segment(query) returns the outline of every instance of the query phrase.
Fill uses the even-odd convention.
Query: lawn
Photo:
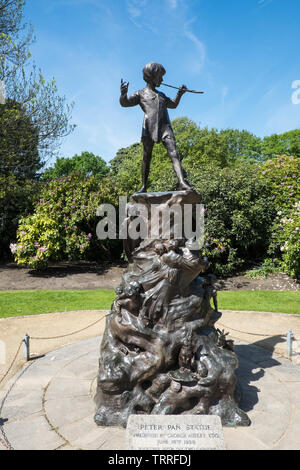
[[[218,306],[220,311],[225,310],[248,310],[281,313],[300,314],[300,291],[287,291],[265,290],[247,291],[249,290],[239,290],[237,291],[222,291],[218,292]]]
[[[0,318],[46,313],[61,312],[75,310],[90,310],[101,309],[105,310],[109,309],[115,297],[115,292],[112,290],[65,290],[61,291],[55,290],[26,290],[22,291],[0,291]],[[218,292],[218,302],[219,310],[248,310],[283,313],[300,314],[300,291],[254,291],[238,290],[236,291],[222,291]]]
[[[24,290],[22,291],[4,291],[0,292],[0,318],[47,313],[61,312],[75,310],[105,310],[109,309],[114,299],[115,295],[113,290]]]

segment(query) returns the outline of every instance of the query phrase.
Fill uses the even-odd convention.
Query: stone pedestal
[[[233,344],[214,325],[221,315],[217,310],[216,293],[214,287],[214,275],[207,274],[208,262],[200,257],[195,240],[186,234],[192,231],[192,223],[189,231],[184,230],[190,217],[196,220],[200,202],[199,195],[193,191],[177,191],[179,192],[133,194],[129,203],[129,216],[122,227],[132,234],[137,226],[142,227],[143,236],[125,239],[124,248],[129,260],[128,268],[116,293],[116,297],[107,320],[100,351],[99,370],[95,400],[96,406],[95,422],[100,426],[126,426],[129,414],[190,414],[219,415],[224,425],[249,425],[249,418],[237,405],[235,398],[237,358],[233,350]],[[153,208],[157,210],[154,217],[150,214]],[[168,220],[170,229],[165,230]],[[214,302],[214,309],[211,305],[211,298]],[[170,217],[165,217],[167,213],[171,213]]]

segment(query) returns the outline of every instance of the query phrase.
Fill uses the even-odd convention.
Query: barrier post
[[[24,356],[27,362],[30,360],[30,338],[28,334],[25,334],[24,339],[23,337],[24,347]]]
[[[294,336],[292,331],[288,331],[287,334],[287,354],[290,358],[292,355],[292,343]]]

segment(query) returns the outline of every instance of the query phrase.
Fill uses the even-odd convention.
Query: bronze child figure
[[[163,66],[160,64],[152,62],[147,64],[143,70],[143,78],[147,84],[145,88],[136,92],[128,97],[127,95],[129,83],[121,81],[121,91],[120,104],[124,107],[128,107],[140,105],[145,114],[142,132],[142,141],[144,150],[143,154],[142,175],[142,186],[138,192],[144,192],[146,191],[152,153],[154,143],[162,142],[168,153],[173,165],[174,170],[178,179],[178,190],[188,190],[192,189],[188,183],[184,178],[184,172],[177,152],[175,139],[168,113],[167,108],[175,109],[178,105],[186,89],[186,85],[181,86],[174,100],[170,99],[163,93],[155,89],[160,86],[163,80],[163,76],[166,72]]]

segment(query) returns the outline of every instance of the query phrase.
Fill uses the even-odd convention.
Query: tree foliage
[[[30,46],[34,40],[32,26],[24,23],[23,18],[24,0],[0,0],[0,81],[5,85],[5,93],[8,104],[1,104],[0,107],[4,109],[1,114],[1,129],[0,150],[1,166],[15,173],[16,164],[19,160],[20,150],[20,140],[24,141],[29,138],[28,148],[32,145],[31,136],[33,128],[35,135],[35,147],[37,148],[41,165],[56,152],[62,138],[70,133],[74,126],[68,125],[71,117],[72,105],[67,105],[65,97],[59,96],[54,78],[46,82],[42,74],[30,60]],[[32,173],[37,169],[36,164],[26,160],[29,152],[25,152],[22,163],[22,167],[32,168]],[[19,112],[22,117],[22,125],[16,127],[16,116]],[[7,155],[7,138],[9,142],[9,155]],[[15,156],[15,162],[11,162]],[[12,147],[15,141],[15,148]]]
[[[23,11],[25,3],[25,0],[0,0],[0,80],[10,81],[10,77],[19,69],[24,66],[30,57],[29,47],[33,41],[33,26],[23,23]]]
[[[66,260],[91,259],[95,260],[112,259],[121,254],[121,243],[117,240],[98,240],[96,233],[96,228],[99,218],[96,214],[98,206],[104,202],[118,206],[118,189],[108,178],[100,179],[94,176],[83,179],[80,174],[73,174],[67,177],[55,179],[43,184],[39,199],[35,205],[33,213],[20,219],[16,238],[10,246],[15,257],[15,261],[20,264],[25,264],[35,269],[41,269],[46,267],[49,261],[60,260]]]
[[[6,176],[0,174],[0,260],[9,259],[11,255],[9,247],[10,243],[15,239],[19,221],[20,218],[32,212],[35,204],[38,198],[39,190],[39,183],[35,180],[21,180],[12,175]]]
[[[85,151],[79,155],[75,154],[72,158],[68,158],[62,157],[57,159],[53,167],[48,168],[43,172],[42,179],[46,180],[50,180],[54,178],[66,177],[76,172],[78,172],[84,177],[96,176],[100,177],[104,177],[109,173],[109,169],[105,161],[99,156],[97,156],[90,152]]]
[[[219,275],[229,275],[245,267],[250,260],[254,262],[264,257],[268,247],[271,234],[271,225],[276,213],[274,206],[270,188],[264,180],[258,178],[258,171],[259,165],[250,165],[242,163],[238,165],[219,169],[212,166],[207,166],[189,179],[193,186],[199,193],[205,208],[205,241],[204,254],[209,258],[213,270]]]
[[[240,131],[236,129],[228,129],[219,131],[215,129],[201,128],[190,119],[184,117],[173,120],[172,124],[176,140],[179,157],[189,177],[198,172],[200,168],[212,165],[217,168],[224,168],[241,162],[250,163],[256,163],[262,160],[260,148],[261,139],[246,131]],[[136,143],[127,148],[119,150],[111,163],[111,170],[117,181],[125,191],[131,191],[139,189],[141,178],[141,164],[143,151],[142,144]],[[163,145],[159,144],[154,146],[149,179],[149,190],[158,191],[167,189],[171,190],[176,188],[176,178],[173,171],[171,162]]]
[[[289,155],[298,158],[300,157],[300,129],[296,129],[280,134],[274,134],[270,136],[266,136],[262,141],[261,148],[262,153],[266,159],[271,158],[277,155]]]
[[[33,123],[25,113],[21,105],[8,99],[4,105],[0,106],[0,134],[1,138],[0,149],[1,155],[0,174],[8,176],[12,175],[18,178],[34,178],[37,173],[41,168],[42,164],[40,158],[38,148],[38,129],[34,127]]]
[[[271,225],[271,239],[268,249],[268,253],[284,270],[288,274],[294,277],[300,277],[300,237],[299,212],[300,190],[299,182],[300,178],[300,159],[292,156],[282,155],[267,161],[260,169],[259,176],[262,180],[266,181],[271,190],[271,194],[276,212],[276,213]]]

